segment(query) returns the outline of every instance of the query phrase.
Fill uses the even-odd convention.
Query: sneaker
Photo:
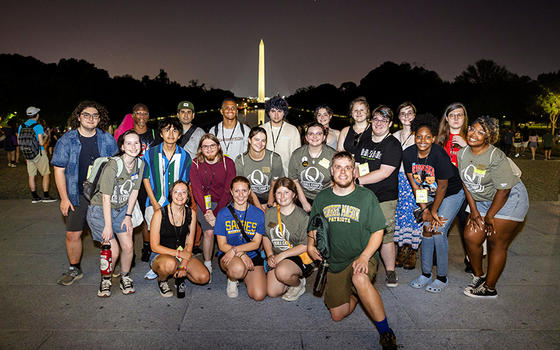
[[[148,262],[150,258],[151,252],[150,246],[148,245],[143,245],[142,250],[141,261],[146,262]]]
[[[290,301],[296,301],[299,297],[305,293],[306,280],[305,278],[301,278],[300,280],[300,284],[297,286],[293,287],[289,287],[287,291],[282,297],[283,300]]]
[[[126,294],[131,294],[135,293],[135,291],[132,278],[127,274],[121,277],[120,282],[120,288],[123,294],[128,295]]]
[[[237,298],[238,296],[238,286],[239,282],[237,281],[232,281],[228,278],[227,282],[226,293],[228,297],[233,298]]]
[[[98,291],[97,294],[98,297],[109,297],[111,296],[111,292],[110,287],[111,289],[112,284],[110,279],[102,279],[100,283],[100,286]]]
[[[380,340],[379,342],[382,347],[382,349],[387,350],[394,350],[398,349],[396,341],[396,338],[391,328],[390,332],[385,332],[381,334],[380,335]]]
[[[169,286],[168,282],[166,281],[158,281],[158,285],[160,292],[161,296],[166,297],[172,297],[173,295],[173,293]]]
[[[194,246],[192,250],[192,252],[193,256],[200,255],[204,254],[203,253],[202,249],[198,246]]]
[[[184,298],[186,293],[186,287],[185,278],[177,278],[179,279],[175,279],[175,281],[177,292],[177,298]]]
[[[72,266],[70,266],[68,270],[69,271],[64,272],[57,282],[58,284],[68,286],[72,284],[77,280],[81,279],[83,276],[83,274],[81,270]]]
[[[16,166],[16,164],[14,163],[8,163],[8,167],[15,168]]]
[[[157,278],[159,276],[151,269],[145,274],[144,279],[149,280],[153,280]]]
[[[393,288],[398,286],[398,279],[395,271],[386,271],[386,276],[385,283],[387,287],[389,287]]]
[[[48,203],[57,201],[57,199],[55,199],[49,196],[44,197],[41,201],[44,203]]]
[[[34,197],[33,196],[32,201],[33,204],[42,202],[42,198],[38,197]]]
[[[204,261],[204,266],[208,269],[210,276],[209,282],[207,283],[211,283],[212,281],[212,273],[213,269],[212,268],[211,261]]]
[[[497,298],[497,291],[494,289],[490,289],[485,285],[487,284],[481,284],[478,288],[474,289],[465,289],[464,294],[467,296],[474,298]]]
[[[486,282],[486,275],[482,275],[484,276],[476,277],[478,276],[473,276],[473,280],[472,281],[465,289],[465,291],[469,290],[473,290],[478,288],[480,286]]]

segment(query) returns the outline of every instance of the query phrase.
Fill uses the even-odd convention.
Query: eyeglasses
[[[210,149],[216,148],[217,146],[217,144],[211,144],[207,145],[202,145],[201,148],[205,150]]]
[[[465,114],[461,112],[457,113],[450,114],[449,113],[448,118],[458,120],[456,119],[460,119],[464,118]]]
[[[100,118],[99,114],[98,113],[90,114],[86,112],[83,112],[79,115],[82,117],[91,120],[96,120]]]
[[[476,133],[481,136],[485,136],[487,134],[486,131],[477,129],[473,128],[475,127],[469,126],[468,128],[468,132],[473,133],[477,132]]]
[[[390,122],[390,120],[389,119],[373,118],[372,121],[372,125],[373,123],[382,124],[386,124]]]

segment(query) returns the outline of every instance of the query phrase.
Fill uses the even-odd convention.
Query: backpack
[[[40,145],[36,134],[34,128],[38,123],[36,122],[28,126],[22,123],[21,129],[19,135],[19,143],[20,149],[24,157],[28,160],[32,160],[36,158],[40,153]]]
[[[99,193],[99,182],[102,171],[108,163],[109,159],[114,159],[117,163],[117,177],[119,177],[122,172],[124,168],[124,163],[120,157],[98,157],[94,162],[85,181],[83,183],[83,194],[87,201],[91,203],[91,200],[98,191]]]

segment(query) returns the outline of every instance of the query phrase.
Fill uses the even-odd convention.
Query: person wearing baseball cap
[[[28,182],[32,197],[32,203],[47,202],[52,202],[57,201],[49,196],[50,173],[49,160],[43,145],[47,141],[47,136],[44,131],[43,126],[38,122],[40,109],[33,106],[31,106],[26,109],[26,115],[30,118],[18,128],[18,144],[19,144],[23,154],[26,155],[25,149],[28,138],[25,137],[19,138],[23,127],[27,130],[31,127],[35,133],[35,137],[39,145],[39,153],[35,152],[29,157],[26,156],[27,169],[28,173]],[[36,190],[35,177],[38,171],[42,177],[43,199],[38,195]],[[37,144],[33,140],[35,147],[28,147],[36,149]]]
[[[196,156],[198,146],[201,138],[205,133],[201,128],[191,124],[195,116],[195,109],[193,104],[188,101],[181,101],[177,107],[177,116],[182,125],[182,134],[176,144],[182,147],[188,152],[193,160]]]

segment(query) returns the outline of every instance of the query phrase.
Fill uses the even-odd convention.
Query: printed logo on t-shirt
[[[130,194],[134,185],[133,181],[130,179],[128,179],[125,181],[120,185],[117,184],[114,188],[113,193],[111,197],[111,203],[117,204],[119,203],[123,203],[127,201]]]
[[[290,248],[286,241],[287,240],[289,241],[290,237],[290,233],[286,226],[283,223],[282,227],[283,229],[282,231],[284,232],[280,232],[279,225],[277,224],[272,228],[270,228],[270,233],[271,241],[274,247],[283,251],[284,251]]]
[[[321,190],[323,186],[322,183],[325,176],[321,173],[317,167],[310,166],[300,173],[300,182],[301,186],[309,191],[314,191]]]
[[[270,187],[269,182],[269,176],[265,175],[261,170],[257,169],[255,169],[252,173],[248,175],[248,178],[251,184],[251,189],[254,193],[259,194],[265,193],[269,191]]]
[[[364,159],[370,160],[374,160],[381,159],[382,153],[380,150],[375,150],[364,149],[364,147],[361,151],[360,156]]]
[[[415,182],[420,188],[428,190],[428,193],[433,196],[437,189],[437,183],[435,177],[434,169],[431,165],[425,164],[418,164],[413,162],[411,170],[412,172],[412,176]]]
[[[323,214],[329,222],[342,222],[349,223],[352,221],[359,222],[360,214],[360,209],[356,207],[350,205],[334,204],[335,205],[330,205],[323,208]]]
[[[479,193],[484,192],[485,186],[481,185],[485,172],[477,171],[476,167],[472,164],[469,164],[463,171],[463,175],[464,183],[468,190],[472,192],[476,192]]]

